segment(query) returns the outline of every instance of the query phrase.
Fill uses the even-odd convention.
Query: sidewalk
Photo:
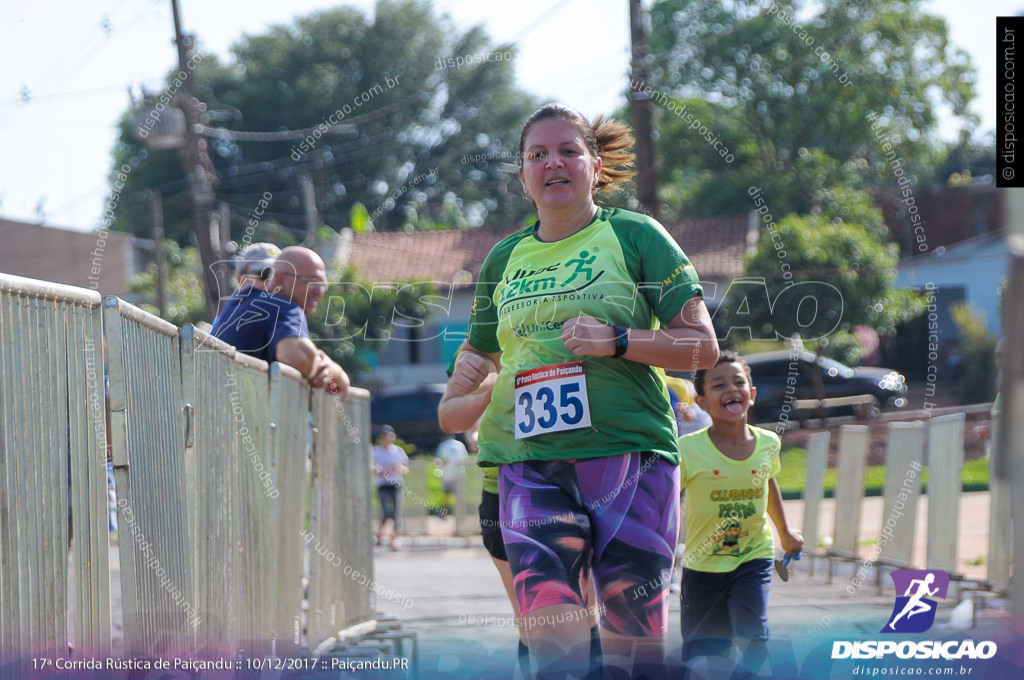
[[[990,493],[986,492],[961,493],[960,500],[958,536],[958,574],[972,578],[985,578],[987,571]],[[455,535],[455,518],[425,517],[426,531],[403,537],[403,546],[411,550],[461,548],[481,545],[479,535]],[[862,498],[859,536],[860,556],[868,559],[884,525],[884,498],[880,496]],[[922,569],[926,564],[926,540],[929,496],[921,495],[917,507],[913,565]],[[831,536],[835,521],[835,498],[827,498],[822,501],[819,522],[819,539]],[[788,522],[798,529],[802,528],[804,504],[802,500],[784,500]],[[475,528],[475,522],[460,517],[460,526]]]

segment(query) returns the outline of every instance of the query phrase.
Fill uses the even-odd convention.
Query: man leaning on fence
[[[256,250],[256,246],[267,246],[272,244],[255,244],[244,251],[238,265],[239,290],[226,300],[213,324],[212,334],[246,354],[270,362],[276,361],[292,366],[300,372],[313,387],[324,387],[329,393],[346,397],[350,383],[348,376],[340,366],[315,347],[310,337],[306,317],[314,313],[328,286],[325,266],[321,258],[312,250],[301,247],[287,247],[271,260],[272,249]],[[265,281],[264,286],[254,284],[258,281]]]

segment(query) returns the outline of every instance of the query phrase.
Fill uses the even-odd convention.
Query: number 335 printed
[[[591,426],[591,421],[584,374],[543,380],[519,387],[515,392],[515,439],[523,439],[548,433],[578,429]]]

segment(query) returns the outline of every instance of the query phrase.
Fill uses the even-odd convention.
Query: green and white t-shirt
[[[732,571],[747,561],[774,557],[774,543],[767,512],[769,480],[777,475],[781,468],[779,457],[781,440],[774,432],[748,425],[756,440],[753,454],[743,461],[733,460],[720,452],[710,439],[708,428],[680,437],[678,441],[681,458],[680,474],[681,486],[686,489],[685,500],[687,523],[687,540],[683,563],[685,567],[698,571],[719,573]]]
[[[659,223],[645,216],[620,209],[600,208],[591,225],[558,242],[543,242],[536,237],[536,224],[499,241],[487,257],[476,290],[469,335],[470,345],[484,352],[502,351],[502,369],[481,424],[479,461],[482,465],[532,460],[552,460],[600,457],[636,451],[653,451],[678,463],[675,426],[662,370],[644,364],[608,357],[577,357],[565,347],[560,335],[563,322],[585,314],[608,324],[655,330],[672,320],[692,297],[703,294],[696,272],[678,245]]]

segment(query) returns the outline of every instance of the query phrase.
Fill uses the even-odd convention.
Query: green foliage
[[[981,142],[964,141],[949,145],[945,152],[945,157],[936,169],[933,179],[935,183],[957,186],[969,185],[975,180],[986,176],[994,177],[996,172],[996,147],[993,139],[988,139]]]
[[[748,189],[757,186],[772,198],[772,204],[784,212],[809,213],[819,208],[827,187],[842,186],[855,189],[864,185],[855,163],[840,163],[820,148],[801,148],[790,163],[774,165],[770,171],[765,170],[761,152],[752,138],[741,109],[694,99],[677,101],[667,97],[664,105],[656,108],[659,143],[656,148],[660,192],[659,197],[666,209],[680,215],[697,216],[743,214],[753,209]],[[699,132],[706,127],[719,144],[719,149]],[[732,160],[721,157],[721,144],[727,144]]]
[[[746,356],[752,354],[789,349],[788,343],[780,340],[743,340],[738,337],[730,343],[719,342],[723,349],[730,349],[745,357]]]
[[[924,312],[924,300],[909,290],[892,288],[898,257],[896,245],[885,242],[886,230],[879,210],[863,192],[851,192],[838,188],[823,191],[817,198],[820,204],[816,214],[804,216],[790,215],[777,222],[767,221],[768,211],[762,214],[762,230],[757,251],[746,263],[746,275],[765,279],[771,305],[751,304],[744,308],[748,325],[762,338],[786,338],[796,331],[805,339],[827,338],[822,343],[826,355],[854,365],[859,357],[854,347],[853,329],[859,325],[871,326],[881,335],[891,335],[898,324]],[[737,311],[726,309],[715,316],[720,328],[733,322],[728,315]],[[803,283],[800,296],[781,297],[789,287]],[[799,311],[776,307],[784,302],[789,305],[799,301]]]
[[[354,233],[359,234],[369,232],[372,228],[372,223],[370,219],[369,214],[365,207],[362,203],[356,202],[351,206],[350,225]]]
[[[882,142],[888,140],[918,178],[932,178],[941,151],[928,142],[937,128],[939,106],[948,108],[969,137],[977,118],[967,110],[975,94],[975,73],[966,53],[950,45],[946,21],[925,12],[923,0],[776,0],[767,4],[759,0],[659,0],[651,8],[651,48],[654,56],[650,86],[679,98],[689,109],[680,116],[659,102],[659,133],[673,144],[658,144],[661,182],[684,180],[667,192],[666,204],[685,207],[688,214],[745,213],[750,202],[743,192],[754,183],[764,188],[781,212],[809,213],[815,189],[840,183],[852,187],[895,183]],[[711,145],[715,138],[731,150],[736,160],[728,164]],[[697,118],[710,133],[692,125]]]
[[[408,455],[410,455],[414,453],[417,447],[413,444],[408,443],[401,439],[396,437],[394,444],[400,448]]]
[[[347,226],[365,228],[364,214],[351,208],[362,202],[378,230],[403,228],[407,205],[432,223],[456,226],[517,222],[530,208],[524,201],[508,200],[509,188],[519,181],[502,167],[502,160],[514,157],[523,121],[535,107],[535,100],[514,86],[514,47],[495,45],[479,26],[460,32],[447,16],[437,16],[427,0],[379,0],[371,18],[356,8],[344,7],[296,18],[292,24],[273,26],[262,34],[241,36],[224,64],[212,55],[202,58],[192,75],[197,98],[207,106],[204,122],[210,126],[253,131],[308,130],[309,138],[267,142],[239,141],[226,136],[209,139],[210,157],[219,177],[215,199],[228,202],[233,211],[232,234],[238,240],[265,191],[273,195],[252,240],[270,240],[264,228],[273,220],[302,238],[306,227],[300,175],[311,178],[319,218],[336,231]],[[139,234],[149,231],[149,215],[144,189],[158,186],[164,195],[167,238],[189,243],[189,208],[178,150],[150,151],[133,137],[135,106],[120,121],[121,134],[113,152],[115,168],[127,162],[132,168],[116,212],[121,229]],[[438,61],[449,56],[480,55],[480,59],[456,69]],[[329,130],[327,118],[343,127]],[[502,59],[483,59],[500,52]]]
[[[863,354],[859,340],[855,335],[845,330],[837,330],[821,341],[825,355],[849,366],[855,366],[860,363]]]
[[[957,345],[964,367],[963,375],[959,384],[962,403],[978,403],[990,401],[994,398],[997,372],[994,355],[997,339],[988,332],[984,317],[968,303],[961,302],[951,306],[950,312],[958,333]]]
[[[364,358],[368,351],[380,351],[386,346],[396,327],[421,329],[430,314],[430,297],[436,295],[436,289],[427,282],[398,282],[386,287],[361,277],[354,268],[348,267],[329,275],[329,281],[341,282],[330,287],[309,322],[310,332],[317,346],[343,367],[354,381],[370,369]]]
[[[179,326],[200,321],[205,315],[205,308],[200,277],[201,266],[198,250],[194,248],[183,248],[173,241],[164,241],[164,252],[167,265],[167,320]],[[139,297],[137,304],[146,311],[155,315],[159,313],[156,295],[156,276],[157,268],[155,262],[149,265],[145,271],[134,275],[129,282],[130,291]]]

